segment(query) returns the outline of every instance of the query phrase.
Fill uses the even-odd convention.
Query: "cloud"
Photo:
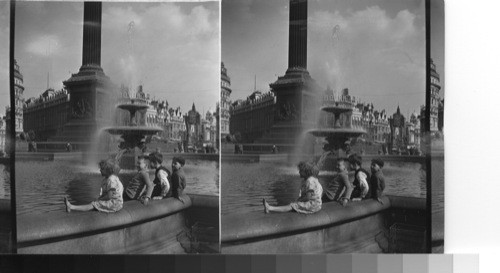
[[[10,22],[10,15],[9,2],[0,1],[0,6],[0,99],[0,116],[5,116],[5,108],[9,103],[10,94],[9,77],[9,60]]]
[[[392,109],[397,107],[398,100],[411,102],[418,106],[424,99],[425,69],[425,37],[423,1],[404,1],[396,3],[392,1],[376,1],[378,6],[372,1],[309,1],[308,14],[308,70],[319,85],[326,88],[327,84],[334,89],[349,88],[352,95],[367,101],[373,102],[376,107]],[[288,46],[289,0],[271,1],[255,0],[253,1],[222,1],[222,56],[232,81],[232,99],[244,98],[249,95],[254,85],[254,75],[257,75],[257,88],[265,91],[269,90],[268,84],[274,82],[278,76],[283,75],[287,66]],[[387,94],[402,94],[391,97]]]
[[[40,56],[47,56],[47,57],[59,55],[61,48],[61,43],[60,38],[56,35],[47,34],[49,35],[43,35],[36,37],[32,40],[28,42],[25,48],[27,52]]]
[[[158,98],[166,99],[175,103],[176,101],[184,107],[191,104],[193,100],[205,99],[204,103],[215,105],[219,95],[219,28],[218,5],[198,5],[192,4],[185,6],[173,3],[157,3],[144,7],[138,8],[132,4],[127,6],[114,6],[109,8],[103,16],[103,32],[102,65],[105,71],[116,84],[124,84],[132,88],[140,84],[144,85],[145,91]],[[183,92],[194,92],[194,90],[206,90],[196,95],[199,97],[189,96],[182,96]]]
[[[341,15],[339,12],[319,11],[313,13],[310,20],[310,51],[309,64],[311,72],[315,72],[314,76],[321,82],[325,82],[337,90],[350,86],[365,86],[368,79],[378,77],[384,79],[392,72],[394,77],[400,76],[405,77],[411,75],[424,73],[424,52],[425,38],[424,33],[421,29],[417,28],[415,23],[416,15],[406,10],[400,10],[395,17],[389,17],[386,11],[377,6],[372,6],[361,10]],[[356,90],[360,92],[369,92],[366,90]]]

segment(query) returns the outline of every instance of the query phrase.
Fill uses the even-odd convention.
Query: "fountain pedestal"
[[[274,83],[270,84],[271,90],[276,95],[276,102],[274,106],[274,117],[271,128],[254,141],[255,145],[265,147],[270,152],[273,145],[277,146],[280,152],[287,153],[291,153],[296,152],[296,148],[303,132],[308,129],[313,128],[317,119],[317,115],[315,109],[319,108],[319,87],[306,69],[298,67],[299,68],[289,68],[284,76],[278,78]]]
[[[59,132],[48,141],[56,141],[76,143],[82,143],[79,147],[85,148],[85,142],[88,147],[93,140],[95,132],[105,126],[109,126],[112,122],[111,118],[114,109],[110,106],[115,104],[116,100],[116,96],[115,89],[107,76],[101,70],[90,67],[82,67],[79,73],[73,74],[71,78],[64,82],[65,85],[70,94],[69,113],[68,121],[64,126],[61,132]]]

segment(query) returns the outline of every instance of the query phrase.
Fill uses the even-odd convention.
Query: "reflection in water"
[[[9,170],[10,166],[6,165],[0,164],[0,199],[10,199],[10,172]]]
[[[62,201],[64,196],[69,196],[72,203],[79,204],[83,204],[88,203],[96,199],[99,195],[100,185],[103,178],[100,174],[97,165],[93,168],[78,166],[72,163],[56,161],[50,162],[16,162],[16,176],[17,214],[26,214],[64,210],[64,206]],[[218,161],[186,160],[186,164],[184,167],[187,179],[187,183],[186,192],[196,194],[219,195],[218,172]],[[132,170],[122,170],[119,175],[121,181],[126,186],[128,182],[136,172]],[[154,171],[150,169],[150,177],[153,178]]]
[[[251,211],[261,211],[262,207],[261,203],[262,197],[268,199],[270,203],[281,205],[294,201],[298,197],[300,186],[300,178],[296,167],[285,166],[277,164],[260,164],[236,163],[224,162],[222,165],[222,179],[223,183],[222,192],[222,214],[237,213],[243,213]],[[422,165],[418,163],[398,162],[387,162],[383,169],[384,174],[386,178],[386,186],[385,193],[391,195],[421,197],[426,197],[426,175]],[[335,172],[320,172],[319,182],[324,185],[333,178]],[[362,166],[368,166],[369,162],[365,162]],[[351,172],[350,179],[353,180],[353,173]]]
[[[444,159],[433,159],[431,167],[432,183],[431,185],[432,189],[432,195],[431,199],[432,203],[432,216],[433,236],[440,239],[444,239]]]

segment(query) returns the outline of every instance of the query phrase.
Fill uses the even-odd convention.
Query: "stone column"
[[[84,2],[84,15],[83,38],[83,46],[82,63],[82,67],[89,66],[100,67],[101,55],[101,29],[102,7],[102,2]]]
[[[288,68],[300,67],[307,70],[307,15],[308,11],[307,9],[308,5],[307,0],[290,0],[289,21],[289,49]]]

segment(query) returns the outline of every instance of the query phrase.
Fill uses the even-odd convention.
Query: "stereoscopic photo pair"
[[[300,253],[443,253],[444,238],[444,153],[443,136],[444,83],[443,1],[309,1],[305,0],[255,1],[222,1],[196,2],[27,2],[1,2],[1,23],[11,28],[2,31],[0,58],[7,64],[0,83],[5,87],[2,102],[6,108],[1,130],[0,250],[5,253],[34,254],[169,254],[192,253],[255,254]],[[425,28],[429,20],[433,28]]]

